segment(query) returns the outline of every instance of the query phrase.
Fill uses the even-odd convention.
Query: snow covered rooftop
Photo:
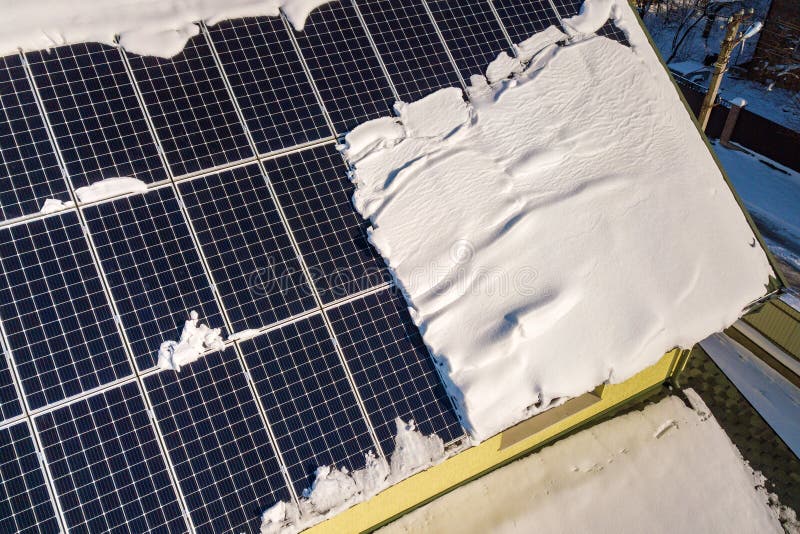
[[[573,40],[556,44],[544,40],[528,64],[502,60],[509,78],[490,84],[481,76],[472,77],[469,103],[462,101],[458,88],[441,90],[417,102],[397,105],[397,117],[364,124],[348,135],[345,149],[353,167],[356,207],[372,224],[371,239],[395,274],[434,358],[438,361],[464,421],[475,437],[482,440],[567,398],[577,396],[605,382],[624,381],[674,347],[689,348],[708,335],[732,324],[748,304],[765,293],[772,271],[765,254],[658,59],[625,3],[591,0],[585,13],[564,22]],[[602,26],[609,15],[627,32],[631,48],[608,39],[584,38],[573,29],[590,32]]]
[[[734,322],[748,304],[765,293],[772,271],[764,252],[630,9],[623,0],[587,0],[580,14],[510,45],[495,13],[484,5],[502,43],[491,49],[497,59],[459,88],[460,71],[427,3],[338,4],[315,0],[56,1],[15,3],[0,19],[4,106],[16,113],[0,119],[15,133],[0,138],[24,164],[12,182],[13,204],[0,224],[0,285],[3,328],[18,328],[6,340],[14,373],[0,366],[0,385],[16,403],[4,432],[15,426],[48,466],[83,456],[83,448],[102,451],[85,486],[68,478],[45,503],[82,501],[72,516],[51,505],[52,522],[72,528],[161,526],[168,529],[253,530],[255,509],[265,510],[264,531],[309,525],[453,454],[466,437],[450,403],[476,442],[606,382],[620,382],[652,364],[673,347],[687,347]],[[119,511],[155,478],[165,499],[130,519]],[[102,455],[120,442],[141,453],[146,472]],[[308,41],[275,18],[281,13],[299,31],[317,5],[327,12]],[[368,236],[396,280],[390,285],[348,197],[355,183],[354,206],[371,225]],[[18,53],[84,41],[119,44],[122,50],[170,59],[137,56],[106,46],[66,47],[47,53]],[[594,35],[612,18],[631,46]],[[431,94],[394,105],[395,115],[379,116],[402,91]],[[257,15],[267,16],[201,29],[194,23]],[[402,43],[403,33],[419,30],[430,46]],[[557,23],[561,16],[549,2],[540,22]],[[33,462],[44,488],[51,473]],[[379,117],[350,129],[355,117]],[[143,444],[129,440],[131,427]]]

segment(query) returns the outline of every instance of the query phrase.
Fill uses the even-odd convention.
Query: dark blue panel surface
[[[261,513],[278,500],[289,500],[289,494],[266,429],[234,349],[208,354],[177,373],[170,370],[145,377],[145,385],[181,488],[197,532],[255,532],[259,530]]]
[[[505,27],[513,42],[517,44],[552,25],[562,29],[556,13],[548,0],[492,0]]]
[[[160,344],[167,340],[177,340],[190,311],[197,311],[202,322],[214,328],[222,326],[223,322],[208,280],[173,191],[169,186],[90,207],[85,210],[87,223],[134,354],[137,366],[143,370],[155,365]]]
[[[69,200],[67,184],[63,178],[44,123],[19,55],[0,58],[0,221],[38,212],[47,198]]]
[[[411,320],[404,299],[396,290],[387,289],[327,310],[328,314],[373,426],[386,453],[390,455],[394,447],[393,439],[396,433],[395,418],[399,417],[406,421],[413,419],[424,434],[436,433],[446,444],[464,434],[418,330]]]
[[[211,28],[209,32],[259,153],[266,153],[321,139],[331,135],[320,106],[282,20],[275,16],[225,21]]]
[[[421,0],[406,0],[399,2],[392,0],[358,1],[359,7],[400,97],[404,102],[411,102],[444,87],[459,87],[460,83],[453,65],[450,61],[445,49]]]
[[[118,387],[36,417],[35,422],[68,528],[73,532],[185,532],[187,528],[153,428],[136,383],[128,383]]]
[[[132,371],[86,241],[76,213],[67,213],[0,230],[0,315],[28,403],[34,409],[129,375]]]
[[[130,55],[130,64],[173,174],[179,176],[252,157],[252,151],[220,72],[203,34],[190,39],[181,53],[169,59],[147,56]]]
[[[364,121],[392,114],[392,108],[395,98],[386,77],[354,8],[349,2],[332,2],[314,10],[307,19],[303,31],[296,33],[296,38],[331,119],[337,134],[343,134]]]
[[[292,231],[311,273],[312,278],[325,303],[377,285],[388,277],[382,261],[366,239],[366,224],[355,212],[351,202],[353,186],[346,174],[347,170],[333,143],[265,161],[268,175],[278,195],[278,201],[286,214]]]
[[[612,39],[626,46],[631,46],[625,34],[621,29],[617,28],[610,19],[596,32],[599,35]],[[579,12],[584,0],[553,0],[561,17],[565,19],[577,15]]]
[[[10,368],[9,363],[3,350],[0,350],[0,422],[18,415],[22,414],[22,405],[17,393]]]
[[[217,174],[181,182],[178,187],[226,310],[234,331],[262,327],[315,307],[316,303],[286,230],[283,225],[259,166],[253,164]]]
[[[30,430],[27,422],[22,422],[4,429],[0,429],[0,532],[23,534],[59,532],[60,528],[56,516],[55,507],[50,497]]]
[[[428,0],[428,5],[463,78],[468,81],[471,75],[483,75],[488,65],[501,51],[509,51],[510,44],[503,33],[486,0],[461,0],[457,2],[450,0]]]
[[[314,479],[313,472],[318,466],[333,465],[351,470],[362,468],[365,464],[364,455],[375,448],[347,377],[321,315],[315,315],[310,318],[294,323],[241,343],[241,347],[293,483],[298,493],[310,486]]]
[[[82,43],[44,51],[27,53],[28,60],[72,182],[76,188],[107,178],[130,176],[149,182],[161,180],[167,177],[144,115],[118,49],[95,43]]]

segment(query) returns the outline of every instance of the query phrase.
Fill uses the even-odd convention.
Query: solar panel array
[[[336,139],[363,121],[390,114],[395,99],[415,100],[439,88],[463,84],[502,50],[576,11],[578,4],[565,0],[376,1],[332,2],[312,12],[302,33],[295,33],[283,17],[238,19],[199,29],[182,53],[169,59],[137,56],[116,47],[87,43],[0,58],[0,342],[0,531],[32,532],[177,531],[225,532],[258,531],[259,513],[278,500],[297,499],[319,465],[331,464],[353,470],[364,466],[366,453],[392,454],[395,418],[414,419],[421,430],[455,443],[465,435],[419,333],[380,258],[368,242],[366,223],[353,211],[347,168],[335,145]],[[250,334],[176,372],[157,369],[159,343],[177,338],[191,310],[224,335],[246,331]],[[138,177],[148,190],[80,203],[75,190],[109,177]],[[56,212],[38,212],[47,198],[65,202]],[[610,25],[602,32],[624,42],[624,36]]]

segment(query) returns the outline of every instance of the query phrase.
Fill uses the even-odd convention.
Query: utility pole
[[[733,50],[742,41],[742,35],[739,31],[739,27],[743,22],[751,17],[753,13],[752,8],[747,11],[741,10],[730,17],[727,22],[726,35],[720,47],[720,51],[717,60],[714,64],[714,69],[708,90],[703,101],[698,118],[702,130],[705,131],[716,97]]]

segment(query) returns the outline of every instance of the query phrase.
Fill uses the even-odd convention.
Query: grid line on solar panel
[[[177,339],[190,311],[197,311],[202,322],[214,327],[223,326],[223,319],[216,302],[213,290],[172,186],[167,186],[85,208],[84,212],[91,237],[139,370],[144,370],[156,364],[158,348],[164,340]]]
[[[352,129],[363,122],[391,114],[395,97],[389,80],[352,4],[345,2],[332,2],[315,9],[309,16],[302,31],[294,34],[300,53],[311,73],[311,77],[319,91],[322,100],[332,121],[335,132],[340,135]]]
[[[258,531],[261,512],[279,500],[288,500],[290,496],[281,468],[271,445],[267,429],[233,347],[225,351],[208,354],[179,373],[155,373],[144,378],[145,389],[152,402],[154,412],[195,527],[200,531],[223,532]]]
[[[351,470],[363,468],[365,464],[364,454],[376,448],[368,426],[322,315],[317,314],[239,344],[288,469],[288,473],[298,493],[312,485],[315,468],[325,465],[333,465]]]
[[[142,397],[136,383],[132,382],[38,416],[34,420],[68,530],[79,532],[100,532],[122,529],[133,532],[167,531],[178,532],[187,530],[182,511]]]
[[[247,329],[256,329],[314,308],[316,304],[291,242],[258,164],[253,164],[179,183],[177,187],[188,212],[189,217],[234,332]]]
[[[499,14],[502,22],[513,43],[517,44],[552,25],[561,29],[560,19],[557,12],[549,0],[488,0],[493,2],[495,8]]]
[[[17,371],[29,408],[35,409],[130,375],[132,370],[100,278],[95,268],[90,250],[76,212],[70,211],[55,215],[0,230],[0,316],[7,345]]]
[[[604,24],[596,33],[600,36],[606,37],[614,40],[626,46],[631,46],[624,32],[615,25],[610,18]],[[564,18],[568,18],[578,14],[583,3],[583,0],[551,0],[560,16]]]
[[[168,59],[151,56],[140,56],[123,52],[144,104],[173,176],[177,177],[225,166],[255,157],[223,78],[204,33],[189,39],[181,53]]]
[[[367,31],[371,34],[401,99],[406,102],[415,101],[439,89],[461,85],[460,78],[421,0],[411,0],[402,2],[394,2],[390,0],[374,0],[357,3],[367,25]]]
[[[405,421],[413,419],[424,434],[436,433],[446,444],[461,438],[464,434],[438,373],[416,327],[408,314],[407,304],[396,288],[376,292],[357,300],[331,308],[326,311],[371,421],[385,452],[390,455],[394,448],[395,420],[398,416]]]
[[[69,200],[68,187],[62,175],[60,165],[49,138],[46,126],[42,117],[20,56],[16,55],[0,58],[0,222],[24,216],[37,214],[46,199]]]
[[[10,533],[26,534],[50,532],[56,532],[62,530],[39,459],[38,452],[27,421],[23,421],[12,426],[0,429],[0,531]]]
[[[118,48],[96,43],[83,43],[55,48],[49,51],[27,52],[26,56],[32,76],[71,182],[76,189],[107,178],[120,177],[135,177],[147,183],[157,182],[168,178],[163,163]]]
[[[353,185],[347,177],[347,170],[341,157],[333,144],[326,144],[264,161],[267,175],[277,195],[277,201],[286,216],[288,224],[323,303],[329,303],[344,296],[376,286],[390,278],[382,261],[367,240],[366,229],[367,223],[356,214],[351,203]]]
[[[19,392],[13,374],[13,364],[4,340],[4,336],[0,335],[0,423],[19,416],[23,413],[23,407]]]
[[[259,17],[224,21],[205,31],[218,58],[257,150],[261,155],[320,140],[332,136],[323,111],[304,70],[283,20],[277,17]]]
[[[489,3],[484,0],[473,0],[454,2],[450,0],[425,0],[439,28],[446,44],[464,80],[469,80],[470,76],[484,73],[488,65],[500,52],[509,50],[509,43],[490,7]]]

